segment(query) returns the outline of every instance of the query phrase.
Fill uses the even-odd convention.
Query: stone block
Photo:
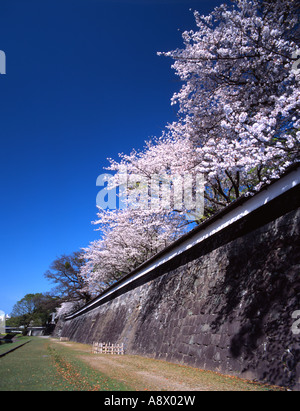
[[[240,322],[236,321],[229,323],[228,326],[228,335],[233,336],[239,333],[239,332],[241,328],[241,326]]]
[[[188,351],[188,355],[191,356],[195,357],[197,358],[202,356],[203,350],[203,349],[196,345],[190,345]]]
[[[218,344],[219,347],[223,349],[229,349],[230,345],[230,338],[226,333],[222,333],[221,335],[220,333],[220,338]]]
[[[210,346],[211,344],[211,334],[207,333],[205,334],[203,334],[202,344],[205,346]]]
[[[209,346],[204,349],[203,350],[203,354],[205,358],[205,359],[209,360],[213,360],[216,350],[217,349],[213,346]]]
[[[176,348],[175,346],[175,351],[176,349],[178,353],[185,355],[187,355],[189,351],[189,346],[188,344],[180,343]]]
[[[221,335],[219,334],[211,334],[211,344],[217,347],[217,345],[218,347],[221,339]]]

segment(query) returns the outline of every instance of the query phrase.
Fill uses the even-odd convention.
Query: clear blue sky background
[[[0,161],[1,196],[0,207],[0,309],[9,314],[14,304],[26,294],[49,291],[53,286],[42,276],[53,260],[63,254],[67,254],[86,246],[99,236],[91,223],[96,217],[97,177],[107,165],[107,157],[117,158],[119,152],[129,153],[132,148],[142,148],[145,140],[154,135],[159,136],[167,123],[175,120],[175,111],[170,105],[170,98],[181,86],[171,67],[172,60],[155,55],[157,51],[168,51],[183,46],[180,31],[195,29],[194,18],[190,8],[206,14],[222,1],[183,0],[0,0],[0,49],[6,53],[8,74],[0,76],[0,134],[1,138]]]

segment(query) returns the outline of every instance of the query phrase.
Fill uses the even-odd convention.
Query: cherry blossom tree
[[[180,121],[171,125],[170,129],[173,135],[189,139],[193,144],[195,156],[194,161],[196,169],[205,174],[211,193],[209,197],[213,202],[225,205],[240,196],[242,192],[259,188],[272,178],[277,177],[290,165],[299,159],[300,124],[299,117],[299,74],[293,68],[296,52],[299,47],[299,2],[287,0],[259,1],[237,0],[232,8],[225,5],[217,8],[207,17],[195,12],[197,31],[183,32],[185,49],[160,54],[171,57],[175,60],[173,67],[184,84],[179,92],[172,97],[172,104],[179,104]]]
[[[94,224],[100,225],[101,236],[100,240],[95,241],[84,249],[87,262],[82,268],[81,273],[86,285],[86,292],[96,294],[102,291],[110,285],[130,272],[183,234],[186,225],[181,223],[181,218],[177,214],[171,220],[170,216],[157,213],[149,210],[127,208],[123,210],[99,210],[98,216],[99,218]]]
[[[58,321],[58,319],[63,319],[68,315],[81,308],[86,302],[85,300],[74,300],[72,301],[65,301],[61,303],[59,307],[55,310],[55,317]]]
[[[203,175],[205,180],[205,216],[209,216],[245,193],[255,191],[279,176],[293,163],[300,160],[299,71],[295,67],[299,53],[299,2],[295,0],[235,0],[231,6],[222,5],[205,17],[195,11],[196,30],[183,32],[184,48],[158,54],[174,59],[173,67],[183,84],[180,90],[172,97],[171,104],[178,105],[178,120],[167,126],[161,137],[148,142],[143,150],[121,155],[118,161],[110,159],[109,170],[116,173],[110,182],[110,188],[120,185],[124,171],[130,176],[138,175],[141,180],[130,187],[130,207],[112,211],[99,210],[97,223],[100,227],[102,237],[85,249],[86,264],[80,271],[90,291],[101,290],[129,272],[176,238],[186,230],[185,215],[189,210],[163,207],[139,207],[141,187],[146,185],[148,190],[153,175],[166,176]],[[195,221],[200,221],[199,216],[195,216]]]
[[[179,105],[179,120],[167,126],[167,131],[161,138],[147,144],[143,153],[134,151],[129,155],[121,155],[121,162],[111,161],[110,169],[118,172],[126,166],[131,172],[146,175],[163,172],[204,174],[206,182],[206,216],[211,214],[240,196],[244,192],[256,190],[281,174],[292,163],[299,160],[300,123],[299,116],[299,70],[294,69],[299,47],[299,2],[287,0],[259,1],[237,0],[232,7],[226,5],[216,8],[209,16],[201,16],[198,12],[194,13],[197,27],[196,31],[183,32],[184,49],[158,54],[175,59],[173,67],[183,83],[181,90],[172,97],[172,105]]]

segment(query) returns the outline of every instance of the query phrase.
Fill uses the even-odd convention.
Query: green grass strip
[[[112,391],[125,391],[130,389],[123,383],[113,379],[93,369],[76,357],[79,355],[75,351],[57,344],[53,344],[50,340],[37,337],[31,337],[31,343],[23,346],[21,350],[16,350],[7,355],[0,358],[0,391]]]
[[[31,341],[29,340],[27,341],[22,343],[16,346],[13,346],[12,348],[13,343],[11,344],[9,344],[9,349],[6,351],[1,353],[0,351],[0,358],[1,358],[10,353],[25,345],[26,344],[27,344]]]
[[[30,340],[30,337],[28,337],[20,336],[19,338],[18,336],[14,342],[9,342],[3,343],[3,340],[2,343],[0,345],[0,355],[5,353],[13,348],[18,346],[22,344],[22,343]]]

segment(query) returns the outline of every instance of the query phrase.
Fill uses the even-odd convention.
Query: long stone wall
[[[61,335],[76,341],[90,344],[94,341],[125,344],[126,353],[146,356],[220,372],[300,390],[300,336],[292,332],[292,326],[295,321],[292,317],[293,312],[300,310],[300,232],[299,185],[250,214],[161,265],[146,275],[104,299],[99,304],[70,318],[64,324]]]

